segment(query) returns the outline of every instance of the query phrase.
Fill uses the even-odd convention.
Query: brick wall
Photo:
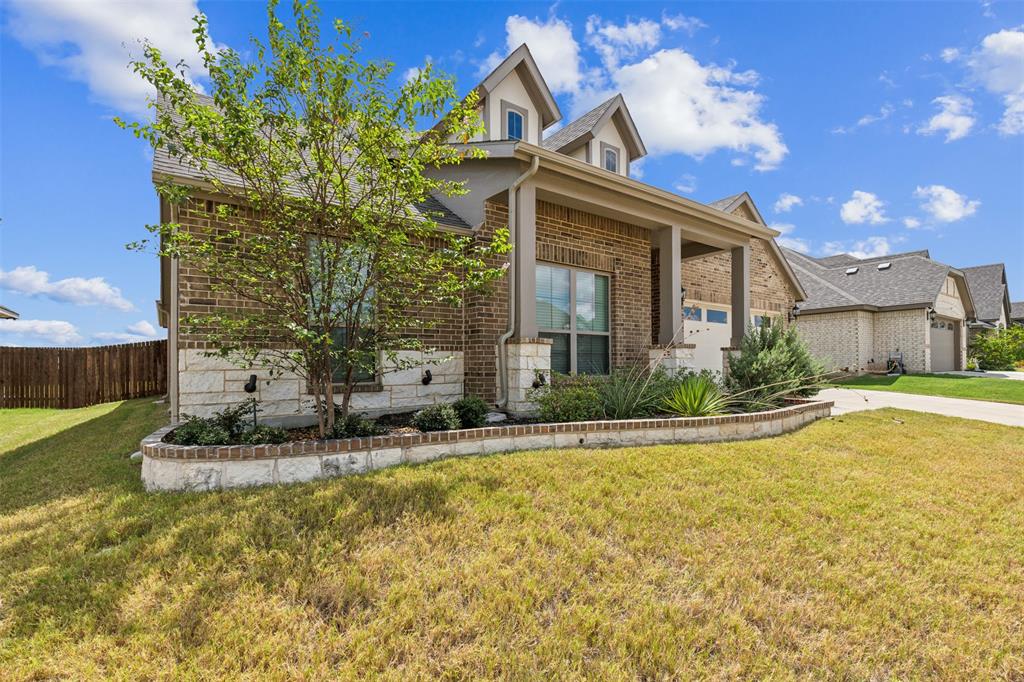
[[[834,313],[812,314],[805,314],[798,317],[795,324],[799,334],[804,340],[813,356],[823,364],[826,370],[847,369],[854,372],[862,372],[872,360],[880,361],[873,356],[874,342],[874,314],[866,311],[843,311]]]
[[[538,201],[536,222],[537,261],[593,270],[611,276],[611,357],[614,368],[646,360],[649,339],[646,331],[650,326],[650,245],[648,229],[542,201]],[[472,297],[467,302],[465,359],[467,392],[489,399],[497,396],[495,344],[508,325],[507,282],[489,293]],[[477,238],[488,240],[496,228],[508,226],[507,205],[489,201],[485,207],[485,220]]]
[[[923,308],[910,310],[875,312],[873,342],[876,359],[883,363],[888,357],[889,352],[902,351],[905,366],[908,372],[926,372],[930,370],[929,345],[930,324]]]

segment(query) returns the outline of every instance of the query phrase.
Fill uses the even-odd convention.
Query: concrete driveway
[[[896,392],[832,388],[821,391],[818,398],[834,401],[833,415],[838,415],[858,411],[884,408],[888,407],[984,421],[1006,425],[1024,427],[1024,405],[1015,405],[1003,403],[901,393]]]
[[[1020,372],[1014,371],[983,371],[979,372],[963,371],[953,371],[949,372],[942,372],[937,374],[944,374],[971,377],[994,378],[1001,378],[1024,381],[1024,371]]]

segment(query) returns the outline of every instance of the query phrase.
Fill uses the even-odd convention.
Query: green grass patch
[[[887,409],[824,420],[784,437],[742,443],[537,452],[463,458],[310,484],[208,494],[145,494],[127,455],[163,418],[153,401],[134,401],[99,410],[86,422],[62,412],[69,428],[0,451],[0,665],[4,679],[94,678],[515,679],[646,678],[1013,679],[1024,667],[1020,606],[1024,601],[1024,478],[1021,429]],[[0,434],[23,414],[0,410]]]
[[[900,392],[914,394],[950,397],[1018,404],[1024,404],[1024,382],[1010,379],[1006,379],[952,375],[919,374],[915,375],[890,376],[880,375],[864,375],[835,382],[839,385],[874,390]]]

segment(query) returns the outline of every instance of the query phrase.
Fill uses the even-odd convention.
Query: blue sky
[[[868,255],[927,248],[936,259],[959,267],[1004,261],[1015,301],[1024,298],[1024,3],[978,2],[950,3],[383,3],[323,3],[325,21],[338,16],[366,34],[365,54],[395,62],[395,81],[427,59],[456,78],[461,91],[469,90],[488,67],[521,42],[528,42],[568,121],[614,92],[623,92],[651,155],[641,164],[642,180],[706,202],[748,190],[768,222],[783,230],[785,243],[815,255],[846,251]],[[262,3],[177,0],[155,3],[60,0],[6,0],[2,18],[0,116],[0,303],[21,313],[19,324],[0,326],[0,345],[81,345],[158,337],[154,301],[159,295],[156,259],[124,250],[158,215],[146,146],[115,127],[111,118],[143,112],[146,90],[125,67],[134,39],[147,37],[173,57],[191,58],[190,18],[197,9],[208,15],[214,41],[246,50],[249,36],[265,33],[265,9]]]

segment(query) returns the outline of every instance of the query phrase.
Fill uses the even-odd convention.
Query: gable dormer
[[[476,90],[480,98],[481,112],[485,126],[484,141],[519,140],[540,146],[544,130],[561,119],[561,113],[536,64],[525,43],[514,51],[477,86]]]
[[[562,153],[621,175],[628,176],[630,163],[642,158],[647,152],[620,93],[603,103],[545,139],[541,145],[545,148]]]

